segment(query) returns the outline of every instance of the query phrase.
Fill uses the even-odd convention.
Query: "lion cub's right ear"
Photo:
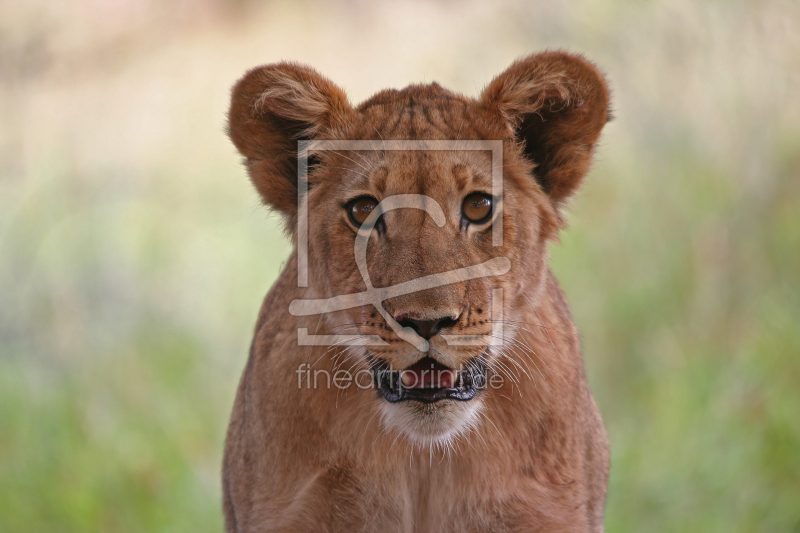
[[[297,210],[297,140],[318,138],[336,129],[353,111],[343,91],[311,68],[292,63],[278,63],[252,69],[234,85],[228,117],[228,132],[233,143],[245,158],[250,178],[266,204],[276,209],[293,221]]]

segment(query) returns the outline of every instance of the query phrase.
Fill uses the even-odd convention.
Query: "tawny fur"
[[[229,118],[231,139],[244,156],[252,180],[265,203],[284,215],[289,233],[294,236],[297,223],[297,140],[483,139],[503,141],[503,246],[493,247],[489,229],[460,226],[461,200],[472,191],[487,191],[492,184],[488,152],[321,152],[309,178],[309,287],[298,289],[296,252],[264,301],[230,421],[223,470],[224,509],[227,532],[601,532],[608,473],[608,445],[602,421],[585,379],[577,333],[560,288],[547,267],[547,247],[563,224],[560,209],[587,172],[595,144],[608,116],[609,94],[600,72],[583,58],[559,52],[546,52],[518,61],[491,83],[477,100],[456,95],[434,84],[380,93],[357,107],[351,107],[342,91],[311,69],[289,62],[252,69],[234,88]],[[324,298],[365,290],[353,253],[355,232],[343,207],[350,199],[367,194],[377,198],[406,193],[424,194],[438,201],[448,219],[440,229],[420,210],[400,210],[385,214],[386,232],[370,238],[367,260],[373,285],[383,287],[499,257],[509,257],[512,269],[503,276],[466,281],[386,300],[385,307],[392,314],[432,318],[449,314],[460,317],[448,333],[489,335],[492,289],[503,288],[504,345],[486,351],[491,374],[503,377],[501,388],[488,387],[468,402],[444,401],[425,407],[412,401],[389,405],[374,389],[353,386],[343,389],[321,383],[313,389],[297,382],[300,365],[319,371],[368,370],[367,347],[298,346],[297,327],[307,327],[309,333],[379,335],[388,345],[368,350],[402,370],[425,355],[397,337],[369,306],[319,316],[293,317],[287,308],[297,298]],[[434,336],[429,355],[456,369],[488,346],[450,347]]]

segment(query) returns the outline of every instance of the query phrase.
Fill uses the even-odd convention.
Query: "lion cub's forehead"
[[[359,108],[358,117],[349,133],[355,137],[375,139],[436,140],[474,139],[484,138],[494,124],[486,124],[479,119],[483,117],[471,101],[448,92],[428,92],[417,86],[400,91],[388,91],[375,96]]]
[[[422,194],[434,197],[441,196],[445,197],[478,190],[488,192],[491,187],[491,152],[485,152],[456,150],[416,151],[392,151],[359,152],[350,156],[352,160],[340,183],[343,190],[357,194],[371,194],[382,199],[388,196],[398,194]]]
[[[448,196],[478,189],[488,191],[491,186],[491,152],[457,150],[428,150],[420,143],[421,150],[390,150],[360,151],[343,155],[333,166],[345,171],[340,183],[345,194],[371,194],[381,198],[395,194],[419,194]],[[382,91],[359,106],[357,117],[345,134],[352,140],[369,140],[442,141],[496,139],[502,132],[493,130],[494,124],[483,122],[474,101],[451,92],[434,83],[429,85],[418,85],[399,90]]]

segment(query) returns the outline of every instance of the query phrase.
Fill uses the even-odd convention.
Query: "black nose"
[[[412,329],[421,337],[428,340],[435,335],[442,329],[454,326],[458,323],[458,318],[453,318],[448,316],[429,320],[419,320],[408,318],[402,318],[397,322],[404,327],[409,327]]]

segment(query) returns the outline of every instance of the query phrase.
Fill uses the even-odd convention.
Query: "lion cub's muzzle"
[[[451,369],[430,357],[425,357],[404,370],[392,370],[387,362],[373,356],[369,357],[373,373],[375,387],[388,402],[417,401],[423,403],[434,403],[443,400],[469,401],[487,384],[487,369],[483,354],[467,361],[462,370]]]

